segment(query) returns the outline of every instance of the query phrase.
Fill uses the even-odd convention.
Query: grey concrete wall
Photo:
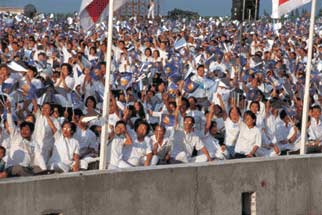
[[[315,215],[322,214],[322,157],[318,155],[303,156],[281,157],[267,160],[262,158],[224,161],[219,161],[208,164],[201,164],[166,166],[153,168],[138,168],[122,171],[96,171],[36,177],[0,180],[0,215],[39,215],[46,211],[62,211],[64,215],[151,215],[175,215],[179,214],[190,215],[228,215],[241,214],[241,192],[256,192],[256,209],[258,214],[302,215],[306,214]]]

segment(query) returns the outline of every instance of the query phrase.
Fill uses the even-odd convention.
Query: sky
[[[232,0],[169,0],[160,0],[161,4],[161,13],[165,15],[167,11],[177,8],[198,12],[201,16],[230,16],[231,12],[230,13],[232,2]],[[81,0],[0,0],[0,6],[11,7],[19,7],[23,8],[26,4],[30,3],[36,6],[38,11],[47,13],[54,12],[54,13],[61,12],[68,12],[79,11]],[[260,14],[263,14],[264,9],[265,10],[270,13],[271,11],[271,0],[260,0]],[[322,7],[322,0],[317,0],[317,10]],[[310,3],[305,7],[310,9]]]

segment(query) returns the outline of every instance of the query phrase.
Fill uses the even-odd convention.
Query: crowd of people
[[[225,18],[210,18],[171,20],[164,17],[151,20],[132,17],[128,19],[114,18],[112,60],[109,89],[108,142],[100,143],[101,128],[106,121],[102,116],[106,72],[107,32],[106,23],[100,23],[88,32],[82,31],[77,14],[65,20],[58,20],[52,15],[46,16],[40,15],[33,19],[2,12],[0,16],[0,91],[0,111],[1,115],[0,138],[0,178],[86,170],[93,162],[97,162],[101,144],[107,144],[107,169],[129,168],[133,167],[256,157],[269,157],[296,153],[299,149],[308,45],[309,18],[285,19],[281,24],[272,24],[271,20],[263,20],[242,23]],[[316,20],[310,89],[310,107],[307,128],[308,145],[312,152],[321,152],[322,134],[321,109],[322,101],[322,42],[321,19]]]

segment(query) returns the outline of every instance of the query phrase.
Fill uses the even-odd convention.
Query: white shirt
[[[171,141],[173,147],[171,153],[171,157],[174,158],[181,152],[186,152],[187,157],[190,158],[191,158],[194,149],[195,147],[197,151],[201,150],[204,146],[204,145],[199,136],[197,136],[194,132],[188,133],[187,134],[184,130],[178,129],[180,130],[176,130],[173,137]]]
[[[136,137],[132,139],[136,141],[133,141],[132,145],[130,145],[131,150],[130,153],[129,158],[141,159],[145,157],[147,155],[151,153],[152,153],[152,148],[150,138],[146,137],[145,138],[142,142],[139,142]]]
[[[111,146],[110,151],[110,156],[108,160],[111,166],[118,167],[120,159],[121,161],[123,157],[123,155],[122,151],[124,144],[124,143],[126,140],[126,138],[122,136],[115,136],[111,142],[110,141]]]
[[[227,117],[224,123],[225,125],[225,131],[226,129],[225,136],[225,145],[228,146],[234,146],[236,143],[240,130],[240,121],[236,123],[235,123],[228,117]]]
[[[85,149],[92,148],[96,150],[98,150],[98,146],[96,142],[96,136],[90,129],[86,129],[84,130],[78,127],[74,135],[72,136],[79,142],[79,146],[80,150]]]
[[[44,148],[45,150],[49,150],[52,149],[54,141],[54,139],[52,131],[45,116],[42,115],[40,111],[37,111],[36,115],[36,119],[34,132],[33,135],[33,139],[37,140],[38,143],[42,151]],[[58,121],[55,118],[51,117],[51,119],[53,122],[57,130],[60,130],[60,125]],[[47,160],[48,160],[48,158],[44,158]]]
[[[318,124],[316,119],[312,117],[311,119],[311,123],[308,130],[309,138],[311,140],[318,140],[322,141],[322,124],[321,119],[320,117]]]
[[[73,161],[74,154],[78,154],[79,156],[79,144],[77,140],[73,138],[65,138],[61,132],[60,131],[56,131],[54,135],[55,141],[52,155],[48,163],[49,165],[53,163],[59,163],[61,162],[68,166],[71,166],[74,160]]]
[[[205,146],[209,153],[210,157],[220,159],[225,159],[225,155],[227,155],[222,150],[218,140],[210,134],[208,133],[207,135],[202,138],[202,140]],[[199,150],[198,155],[202,155],[203,153],[200,151]]]
[[[12,116],[8,112],[8,122],[10,129],[10,147],[7,166],[9,167],[11,166],[20,165],[25,167],[38,166],[43,170],[46,170],[46,166],[45,161],[41,153],[41,150],[39,146],[36,142],[32,140],[30,141],[26,139],[23,138],[18,130],[14,124],[12,120]]]
[[[159,144],[157,150],[157,155],[159,158],[160,159],[165,159],[166,156],[170,151],[172,147],[171,143],[169,139],[170,138],[164,138],[160,146]],[[151,145],[153,149],[154,144],[158,144],[156,138],[154,134],[151,138]]]
[[[253,150],[254,146],[256,146],[261,147],[262,143],[261,134],[260,129],[255,126],[252,128],[248,128],[248,126],[243,122],[241,122],[240,129],[240,131],[235,148],[235,152],[237,153],[244,154],[248,154]]]

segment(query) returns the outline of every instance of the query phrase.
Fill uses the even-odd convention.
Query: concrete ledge
[[[208,215],[218,214],[222,215],[241,214],[242,207],[241,196],[243,192],[256,192],[256,214],[322,214],[322,159],[322,155],[316,154],[315,155],[293,156],[285,156],[267,159],[263,158],[257,158],[236,160],[216,161],[209,163],[181,165],[171,165],[146,168],[142,167],[124,170],[102,171],[94,171],[33,177],[4,179],[0,181],[1,215],[39,215],[49,211],[60,211],[65,215],[132,214],[161,214]]]

